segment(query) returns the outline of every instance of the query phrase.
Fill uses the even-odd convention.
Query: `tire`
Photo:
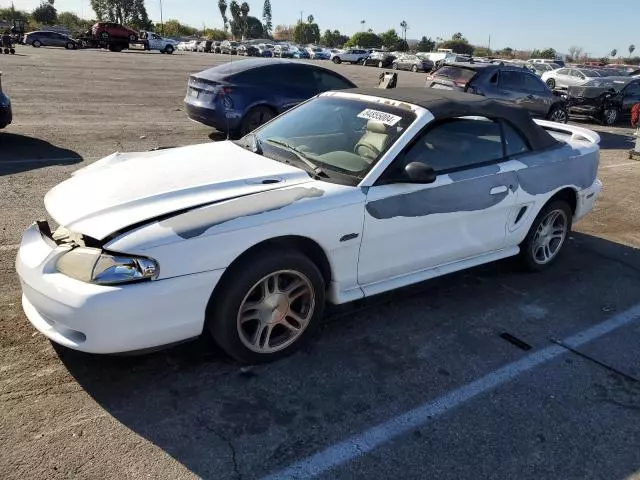
[[[76,48],[75,44],[72,42],[67,42],[65,46],[65,47],[67,50],[71,50]]]
[[[612,126],[616,124],[619,118],[620,114],[620,109],[613,107],[608,107],[603,110],[602,117],[602,123],[608,126]]]
[[[39,40],[35,40],[32,42],[32,46],[36,48],[40,48],[42,45],[42,44]]]
[[[334,64],[339,64],[341,63],[341,59],[338,57],[334,57],[332,60]]]
[[[552,90],[554,90],[556,86],[556,84],[555,79],[551,78],[550,78],[545,81],[546,85]]]
[[[568,121],[568,113],[566,107],[559,105],[554,105],[550,110],[547,116],[548,120],[560,123],[566,124]]]
[[[137,36],[133,34],[129,35],[128,39],[130,42],[134,42],[137,41]]]
[[[412,72],[417,73],[418,71],[418,67],[415,65],[413,65],[411,69]]]
[[[116,53],[118,53],[122,51],[123,49],[122,45],[117,44],[115,45],[111,45],[109,48],[110,51]]]
[[[555,200],[545,205],[534,221],[527,235],[520,246],[520,257],[525,267],[529,270],[535,272],[543,271],[553,264],[557,259],[571,231],[572,221],[572,212],[570,207],[566,201],[562,200]],[[557,223],[552,223],[548,229],[544,224],[550,220],[553,215],[557,215],[556,220]],[[540,238],[553,234],[557,234],[557,238],[552,237],[545,240]],[[541,242],[547,241],[546,251]],[[560,227],[560,220],[564,221],[564,227]]]
[[[244,136],[254,130],[261,125],[272,119],[275,115],[271,108],[264,106],[258,106],[249,110],[244,116],[242,120],[239,132],[240,136]]]
[[[384,69],[384,65],[382,61],[379,61],[378,64],[378,68],[382,69],[383,67]]]
[[[171,45],[167,45],[164,50],[164,53],[169,54],[173,54],[174,50],[173,46]]]
[[[308,257],[296,251],[278,249],[265,252],[260,252],[247,258],[233,269],[209,301],[206,311],[206,327],[220,347],[237,361],[247,364],[254,364],[270,362],[291,354],[310,339],[323,314],[325,301],[325,282],[318,268]],[[288,314],[293,312],[300,321]],[[247,307],[250,302],[258,308]],[[292,301],[288,299],[293,295],[297,296]],[[241,323],[242,312],[246,319]],[[285,293],[291,287],[291,293]]]
[[[398,70],[398,65],[395,63],[392,64],[392,69],[394,70]]]

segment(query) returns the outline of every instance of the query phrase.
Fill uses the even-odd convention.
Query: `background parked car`
[[[235,55],[237,54],[237,49],[240,45],[238,42],[226,40],[221,43],[220,49],[222,54],[226,54]]]
[[[568,119],[566,104],[563,98],[550,90],[541,79],[525,68],[490,64],[463,64],[445,65],[427,77],[427,87],[439,89],[456,90],[475,94],[513,103],[529,111],[532,116],[545,118],[557,122],[566,123]]]
[[[293,52],[291,51],[290,50],[288,45],[275,45],[273,52],[274,57],[285,58],[293,58]]]
[[[339,64],[343,62],[356,63],[361,63],[364,59],[368,57],[369,53],[367,50],[361,49],[349,49],[345,51],[340,53],[333,53],[330,58],[333,63]]]
[[[186,50],[186,46],[187,42],[181,41],[177,44],[177,47],[176,47],[178,51],[184,51]]]
[[[260,56],[260,52],[257,46],[249,44],[244,44],[237,47],[237,53],[238,55],[247,56],[251,56],[256,57]]]
[[[221,46],[221,42],[219,41],[215,41],[212,43],[211,52],[214,53],[221,53],[220,46]]]
[[[593,79],[581,86],[570,86],[567,91],[570,116],[597,120],[607,125],[613,125],[622,120],[629,121],[631,114],[631,109],[636,103],[640,103],[640,79],[626,76],[610,77]]]
[[[78,42],[67,35],[49,31],[35,31],[26,34],[24,38],[24,43],[37,48],[43,46],[47,46],[64,47],[68,49],[76,49],[78,46]]]
[[[2,87],[2,73],[0,73],[0,130],[12,123],[12,111],[11,102],[8,96],[3,92]]]
[[[386,52],[378,52],[374,51],[366,57],[363,61],[363,65],[368,66],[376,66],[380,68],[389,68],[392,64],[396,57]]]
[[[561,68],[553,71],[543,73],[541,78],[547,85],[551,89],[566,89],[571,86],[577,86],[582,85],[594,78],[602,77],[596,70],[589,69],[567,68]]]
[[[197,49],[198,52],[209,53],[211,52],[211,46],[213,42],[210,40],[204,40],[206,41],[202,41],[198,44]]]
[[[321,48],[317,47],[307,47],[306,50],[308,52],[310,59],[323,60],[329,60],[331,55],[328,52]]]
[[[105,40],[112,38],[123,38],[127,39],[131,42],[134,42],[138,40],[138,33],[137,31],[117,23],[109,22],[96,22],[91,28],[91,32],[93,36]]]
[[[404,55],[395,59],[392,63],[392,68],[395,70],[410,70],[414,72],[422,71],[424,72],[428,72],[432,70],[434,66],[433,62],[430,60],[425,58],[421,58],[415,55]]]
[[[264,57],[270,58],[274,56],[274,46],[271,44],[269,44],[262,43],[257,45],[259,56]]]
[[[523,66],[536,75],[541,77],[543,73],[548,72],[560,68],[557,64],[543,63],[527,63]]]
[[[311,57],[310,56],[306,49],[298,48],[300,47],[290,46],[290,51],[292,52],[293,58],[302,59],[308,59]]]
[[[333,71],[311,64],[279,59],[251,59],[238,62],[231,62],[191,75],[184,101],[189,118],[233,135],[244,135],[275,116],[323,91],[353,88],[356,87],[351,81]]]

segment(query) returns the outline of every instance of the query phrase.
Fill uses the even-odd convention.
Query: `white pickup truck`
[[[140,40],[143,46],[144,50],[155,50],[160,51],[160,53],[172,54],[177,48],[177,42],[175,40],[164,38],[154,32],[142,31],[140,33]]]

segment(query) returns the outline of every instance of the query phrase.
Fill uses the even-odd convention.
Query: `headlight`
[[[104,285],[111,285],[134,282],[145,280],[152,280],[158,277],[159,269],[157,262],[150,258],[110,253],[94,248],[77,247],[59,257],[56,263],[56,269],[61,273],[78,280]]]

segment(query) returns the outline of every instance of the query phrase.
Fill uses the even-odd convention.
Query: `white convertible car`
[[[24,312],[36,328],[53,341],[74,349],[97,353],[137,351],[178,342],[210,332],[221,347],[240,362],[256,363],[272,360],[295,350],[321,320],[325,301],[343,303],[517,254],[533,271],[546,268],[558,257],[573,223],[590,211],[603,184],[596,178],[599,159],[598,134],[582,128],[531,119],[525,111],[478,96],[426,89],[356,90],[323,93],[266,124],[242,139],[144,153],[114,154],[81,169],[46,194],[45,207],[59,228],[40,220],[25,231],[15,265],[22,283]]]

